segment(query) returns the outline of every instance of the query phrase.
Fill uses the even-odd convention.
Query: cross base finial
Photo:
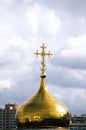
[[[43,73],[43,75],[41,72],[40,77],[42,78],[46,78],[46,74]]]

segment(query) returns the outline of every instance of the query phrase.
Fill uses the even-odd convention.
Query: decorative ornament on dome
[[[42,71],[40,76],[43,78],[44,77],[46,77],[45,70],[46,70],[45,57],[46,56],[48,56],[50,58],[51,55],[54,55],[49,51],[50,52],[45,52],[45,49],[46,47],[43,43],[42,46],[39,47],[42,48],[42,52],[38,52],[38,51],[37,49],[35,53],[34,53],[38,58],[39,54],[42,58],[41,65],[42,65],[41,70]]]

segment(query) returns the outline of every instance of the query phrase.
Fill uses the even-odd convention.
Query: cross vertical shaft
[[[45,60],[45,56],[51,57],[50,56],[53,54],[49,51],[50,52],[45,52],[45,49],[46,47],[43,43],[42,46],[39,47],[42,48],[42,52],[38,52],[38,51],[37,49],[35,53],[34,53],[38,58],[39,54],[42,58],[41,65],[42,63],[41,72],[42,70],[41,77],[46,77],[45,70],[46,70],[45,66],[46,68]]]

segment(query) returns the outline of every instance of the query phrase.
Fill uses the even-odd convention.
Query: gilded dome
[[[41,128],[45,127],[43,128],[50,127],[68,127],[69,123],[69,113],[67,108],[59,101],[54,98],[48,91],[46,87],[45,80],[46,79],[42,78],[41,81],[40,87],[38,91],[33,97],[22,104],[17,111],[16,116],[17,127],[20,128],[30,128],[34,127],[36,128],[43,127]]]
[[[39,54],[42,55],[42,63],[41,61],[42,66],[41,81],[39,89],[35,95],[31,98],[24,102],[18,109],[16,113],[16,123],[18,128],[20,129],[37,128],[53,128],[57,127],[57,128],[61,127],[64,128],[68,128],[70,120],[70,118],[68,110],[65,106],[65,105],[60,102],[60,101],[56,99],[49,93],[47,89],[45,80],[46,76],[44,72],[45,69],[44,56],[47,55],[50,57],[51,53],[49,52],[50,53],[45,53],[44,50],[45,47],[43,43],[43,46],[40,47],[43,49],[42,53],[38,53],[38,50],[35,54],[38,56]]]

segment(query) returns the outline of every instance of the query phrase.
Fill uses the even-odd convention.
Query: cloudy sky
[[[40,65],[41,59],[36,57],[34,54],[35,50],[41,51],[40,47],[44,42],[47,47],[45,51],[50,51],[54,54],[50,59],[46,57],[47,71],[47,76],[46,80],[47,84],[47,88],[52,95],[60,100],[68,107],[70,112],[74,114],[86,114],[86,0],[0,0],[0,107],[7,103],[16,103],[20,104],[30,97],[38,90],[40,82]]]

